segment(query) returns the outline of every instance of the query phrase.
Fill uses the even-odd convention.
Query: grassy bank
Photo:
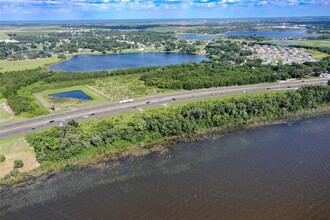
[[[107,101],[107,99],[103,96],[94,91],[86,86],[75,86],[71,87],[63,88],[60,89],[46,90],[40,93],[37,93],[33,94],[33,95],[41,106],[47,109],[50,109],[52,105],[52,101],[49,97],[50,94],[54,94],[59,93],[72,91],[76,90],[80,90],[92,98],[92,100],[86,101],[82,101],[78,99],[54,99],[55,109],[59,110],[70,107],[76,107],[89,105],[93,105],[96,103]]]

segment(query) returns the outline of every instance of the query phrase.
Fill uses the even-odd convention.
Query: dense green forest
[[[224,86],[239,85],[254,84],[266,82],[274,82],[277,80],[283,80],[291,78],[299,78],[319,75],[320,73],[330,69],[330,57],[326,57],[319,62],[313,62],[302,64],[282,65],[278,66],[266,65],[262,65],[261,60],[251,60],[245,61],[244,65],[235,65],[232,60],[227,62],[223,61],[223,58],[221,62],[216,59],[210,62],[203,62],[199,64],[194,63],[190,63],[179,65],[174,65],[152,71],[144,74],[141,78],[148,86],[155,86],[159,88],[176,89],[188,89],[186,90]]]
[[[96,123],[79,125],[78,123],[72,122],[63,127],[55,127],[29,138],[30,142],[34,148],[38,162],[43,164],[50,163],[71,158],[84,152],[93,151],[122,148],[132,144],[154,140],[184,133],[189,133],[208,128],[225,126],[245,123],[252,119],[262,118],[267,119],[278,118],[282,118],[289,114],[305,109],[307,110],[330,104],[330,86],[317,86],[315,87],[307,87],[294,91],[281,92],[275,93],[254,95],[209,101],[203,101],[178,107],[174,107],[157,110],[149,110],[135,115],[131,117],[106,120]]]

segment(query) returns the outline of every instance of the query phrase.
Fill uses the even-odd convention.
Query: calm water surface
[[[108,165],[83,169],[50,177],[41,184],[27,186],[23,190],[15,192],[7,190],[0,194],[0,218],[5,219],[227,219],[330,219],[330,115],[300,121],[293,123],[258,128],[235,132],[223,136],[211,135],[202,140],[191,143],[183,142],[165,154],[154,154],[138,159],[126,159],[119,166]]]
[[[279,32],[271,31],[259,31],[241,32],[229,32],[223,35],[226,36],[259,36],[269,38],[281,39],[288,38],[301,38],[315,36],[314,34],[308,34],[305,32],[300,30],[297,30],[293,31],[277,31]]]
[[[179,35],[178,39],[181,40],[181,39],[186,40],[210,40],[218,38],[218,36],[212,35],[205,35],[189,34],[181,34],[183,35]]]
[[[92,100],[92,98],[82,91],[80,90],[74,90],[72,91],[64,92],[53,94],[49,94],[49,96],[57,98],[71,98],[85,100]]]
[[[50,67],[50,70],[56,71],[61,70],[69,72],[78,72],[80,71],[87,72],[118,69],[130,67],[130,68],[146,66],[162,66],[174,64],[178,64],[187,62],[194,61],[198,63],[204,60],[208,60],[207,56],[186,54],[174,53],[128,53],[126,54],[118,54],[96,55],[82,55],[76,56],[69,60],[54,65]]]

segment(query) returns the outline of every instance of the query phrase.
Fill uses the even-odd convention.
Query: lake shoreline
[[[159,139],[148,143],[141,143],[128,146],[122,149],[106,151],[98,154],[82,156],[65,161],[55,163],[47,167],[42,166],[28,172],[19,174],[16,178],[7,180],[4,178],[0,179],[0,193],[7,190],[19,190],[33,185],[37,185],[55,175],[60,175],[67,172],[94,166],[99,167],[106,163],[110,163],[116,166],[124,162],[131,157],[137,158],[156,153],[160,153],[161,154],[167,152],[169,149],[174,148],[180,143],[185,142],[193,142],[204,139],[207,135],[225,135],[231,132],[272,125],[290,123],[303,119],[316,117],[322,115],[326,115],[330,114],[330,106],[328,105],[317,109],[299,111],[282,118],[257,118],[241,123],[228,124],[221,127],[210,128],[192,133],[186,133],[166,138]]]
[[[112,71],[120,69],[141,67],[158,66],[178,65],[184,63],[192,61],[199,63],[205,60],[208,61],[211,57],[204,54],[196,53],[183,53],[175,51],[167,51],[149,50],[144,51],[125,51],[114,53],[108,52],[110,53],[103,54],[99,52],[90,53],[90,52],[86,53],[82,53],[68,54],[66,58],[57,63],[50,65],[46,67],[48,71],[57,72],[91,72],[108,71]],[[114,65],[113,67],[96,67],[92,70],[87,69],[83,69],[87,67],[82,66],[80,70],[74,70],[71,68],[75,68],[79,65],[73,62],[79,62],[72,59],[84,59],[84,57],[88,56],[93,59],[97,57],[104,59],[107,56],[112,56],[114,57],[106,62],[112,62],[116,63],[118,61],[113,61],[114,58],[118,58],[115,56],[131,56],[135,55],[137,56],[134,60],[138,62],[142,62],[142,60],[139,61],[141,54],[146,54],[150,56],[148,59],[157,63],[151,64],[144,64],[136,66],[131,63],[126,64],[121,67],[121,63],[119,66]],[[163,54],[181,55],[181,61],[177,62],[177,58],[173,57],[171,62],[169,62],[165,59],[163,57],[159,57],[155,60],[153,56],[158,55],[165,55]],[[129,60],[124,57],[120,60]],[[186,56],[190,56],[190,60],[187,59]],[[72,62],[71,65],[67,62]],[[101,64],[105,61],[100,60],[103,61],[99,64]],[[98,70],[97,68],[102,68]],[[84,64],[85,62],[80,64]]]

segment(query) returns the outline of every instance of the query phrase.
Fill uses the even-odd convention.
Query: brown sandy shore
[[[108,151],[98,154],[87,156],[80,158],[73,158],[64,162],[55,163],[49,166],[45,167],[42,166],[28,172],[22,172],[16,177],[7,179],[3,177],[0,181],[0,194],[6,191],[10,191],[17,192],[28,187],[35,185],[37,185],[43,181],[46,180],[55,175],[59,175],[62,173],[70,172],[74,170],[95,167],[101,167],[105,164],[111,163],[113,166],[117,166],[124,162],[126,158],[135,157],[141,157],[155,153],[163,153],[183,142],[191,142],[206,138],[210,135],[214,134],[219,135],[224,135],[227,133],[238,130],[277,124],[289,123],[300,119],[316,117],[316,116],[330,114],[330,106],[326,106],[321,108],[296,112],[289,115],[283,118],[266,119],[264,118],[256,118],[243,123],[235,124],[229,124],[223,127],[211,128],[194,133],[184,134],[161,139],[148,143],[144,143],[128,146],[125,148],[116,150]]]

